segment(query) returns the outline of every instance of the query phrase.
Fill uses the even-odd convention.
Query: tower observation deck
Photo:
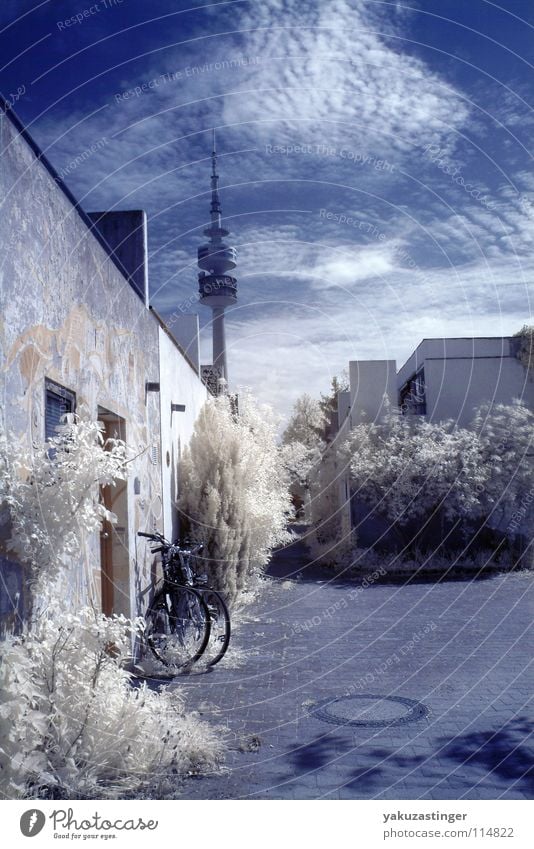
[[[237,302],[237,279],[230,274],[236,267],[236,249],[226,244],[224,240],[230,232],[222,226],[222,217],[219,193],[219,177],[217,171],[217,158],[214,131],[213,138],[211,184],[210,226],[203,231],[209,240],[198,248],[198,266],[200,270],[198,277],[200,303],[212,308],[213,364],[215,372],[228,383],[228,376],[225,333],[225,308]]]

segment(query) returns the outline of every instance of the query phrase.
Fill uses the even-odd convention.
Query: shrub
[[[143,623],[97,613],[89,606],[80,607],[72,589],[90,571],[84,562],[85,540],[100,529],[102,518],[115,519],[98,500],[98,485],[125,478],[126,445],[116,439],[105,444],[98,423],[71,418],[51,443],[33,446],[33,451],[0,437],[1,500],[11,516],[11,538],[7,544],[28,567],[34,586],[34,605],[22,636],[8,636],[0,646],[0,793],[12,799],[23,796],[66,798],[134,796],[144,795],[156,798],[177,794],[178,777],[203,769],[215,769],[224,744],[216,732],[193,716],[185,714],[179,694],[133,687],[131,677],[123,666],[128,660],[134,636]]]
[[[191,534],[205,544],[206,567],[214,584],[222,591],[232,605],[239,593],[254,585],[266,564],[274,547],[290,540],[286,525],[292,513],[287,476],[276,441],[276,423],[270,406],[259,407],[251,396],[245,395],[240,400],[239,414],[235,413],[228,397],[223,396],[206,402],[197,420],[189,448],[184,452],[182,490],[180,509]]]
[[[65,424],[58,429],[58,436],[44,444],[34,443],[31,449],[4,436],[0,440],[0,464],[2,471],[0,498],[8,508],[11,524],[9,547],[30,571],[29,577],[34,590],[34,596],[42,605],[65,574],[68,566],[81,568],[87,552],[86,542],[90,535],[100,530],[102,520],[115,521],[114,517],[98,499],[98,486],[112,484],[126,477],[126,445],[120,440],[104,440],[100,423],[70,416]]]
[[[382,423],[357,425],[351,432],[345,447],[350,456],[350,467],[354,497],[360,499],[389,521],[402,526],[416,520],[423,523],[433,516],[440,514],[449,522],[467,514],[474,519],[481,511],[478,491],[485,486],[488,472],[482,463],[481,447],[475,432],[462,428],[457,428],[452,421],[433,423],[424,419],[390,413]]]
[[[508,536],[513,537],[518,533],[532,527],[534,515],[534,414],[520,402],[509,405],[499,404],[483,405],[478,409],[473,424],[481,449],[481,463],[487,472],[485,485],[479,492],[480,503],[484,514],[492,525],[501,527]]]
[[[525,325],[513,336],[518,338],[518,346],[516,355],[519,360],[531,375],[534,371],[534,326]]]
[[[145,685],[133,689],[129,673],[122,667],[130,652],[132,630],[140,626],[121,617],[109,618],[86,607],[75,614],[65,613],[57,604],[30,632],[21,637],[9,637],[0,647],[2,664],[0,677],[0,793],[7,798],[32,797],[69,799],[144,796],[158,799],[177,794],[179,776],[216,768],[224,746],[215,731],[192,715],[185,715],[181,699],[176,692],[151,692]]]
[[[507,537],[513,549],[515,539],[525,535],[534,515],[532,447],[534,440],[534,414],[518,401],[510,405],[483,405],[477,410],[470,428],[456,427],[453,421],[429,422],[423,418],[390,413],[380,423],[360,424],[351,430],[345,444],[332,455],[332,446],[314,470],[313,524],[319,556],[339,565],[352,557],[349,551],[343,551],[344,536],[340,520],[341,499],[335,484],[346,466],[350,467],[351,497],[368,508],[370,517],[379,517],[401,542],[404,550],[413,552],[417,546],[438,548],[461,542],[459,535],[451,532],[457,528],[468,543],[469,554],[484,546],[502,543]],[[519,552],[509,551],[514,559]]]

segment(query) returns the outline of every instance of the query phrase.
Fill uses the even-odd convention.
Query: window
[[[400,391],[400,405],[401,409],[404,414],[409,413],[417,415],[426,415],[426,396],[425,389],[424,370],[422,369],[403,385]]]
[[[62,424],[62,418],[65,414],[74,412],[76,404],[76,397],[74,393],[54,382],[47,379],[45,381],[45,439],[48,440],[57,436],[57,426]]]

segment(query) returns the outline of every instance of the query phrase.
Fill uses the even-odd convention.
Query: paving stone
[[[308,566],[306,550],[299,541],[274,557],[265,591],[251,611],[253,620],[238,628],[232,639],[248,652],[244,665],[233,669],[223,661],[208,675],[194,675],[176,680],[191,709],[214,704],[202,711],[205,719],[225,725],[236,738],[255,734],[262,742],[258,752],[232,752],[229,757],[230,774],[185,783],[184,798],[433,798],[530,798],[534,789],[534,760],[529,719],[534,680],[527,646],[532,643],[533,582],[521,575],[498,575],[487,580],[400,584],[373,583],[358,593],[357,584],[333,579],[331,572]],[[430,712],[427,718],[408,724],[378,728],[332,725],[310,714],[310,703],[350,693],[403,697],[424,703]],[[287,576],[301,571],[303,580],[287,582]]]

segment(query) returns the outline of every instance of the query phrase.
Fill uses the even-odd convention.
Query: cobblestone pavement
[[[210,673],[177,678],[191,708],[200,710],[204,718],[228,728],[232,747],[228,757],[228,771],[221,776],[207,776],[186,782],[183,798],[340,799],[532,799],[534,787],[534,764],[529,705],[532,695],[533,580],[521,575],[497,575],[487,579],[401,585],[371,582],[365,587],[330,578],[332,574],[306,565],[306,551],[300,540],[275,556],[267,589],[251,610],[252,620],[241,626],[233,639],[250,652],[240,668],[226,668],[224,661]],[[354,718],[354,710],[371,709],[359,718],[375,720],[408,713],[408,707],[392,700],[374,704],[360,696],[402,697],[422,703],[429,711],[411,722],[383,727],[335,725],[312,714],[315,704],[349,694],[352,698],[326,709]]]

